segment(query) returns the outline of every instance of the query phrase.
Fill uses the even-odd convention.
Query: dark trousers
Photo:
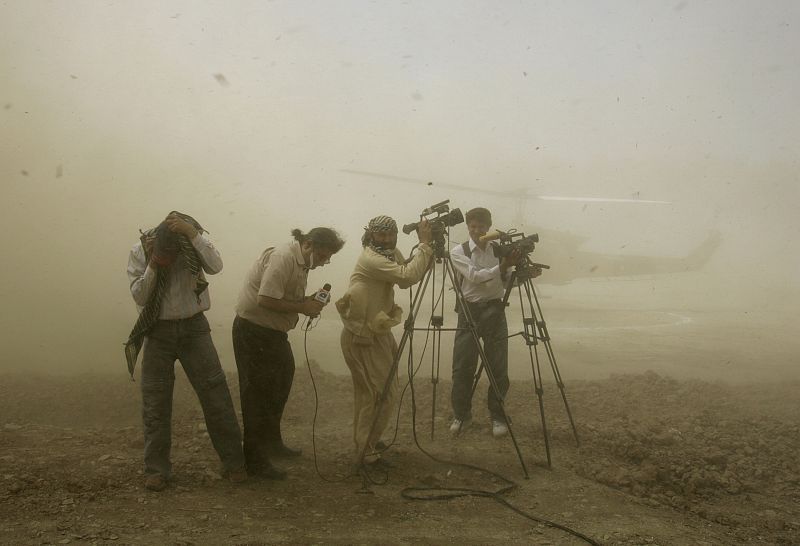
[[[269,463],[268,448],[283,442],[280,425],[285,405],[289,396],[295,371],[295,363],[287,333],[263,327],[237,316],[234,320],[232,331],[234,352],[239,376],[240,395],[242,408],[244,457],[249,470],[255,471]]]
[[[158,320],[146,337],[143,353],[141,386],[143,402],[144,448],[145,473],[151,474],[157,473],[169,478],[171,467],[170,454],[171,446],[171,423],[175,360],[179,360],[201,404],[210,438],[226,470],[239,470],[244,464],[241,443],[241,434],[225,376],[211,338],[209,323],[202,312],[189,318],[180,320]]]
[[[467,303],[476,326],[477,334],[482,341],[485,354],[489,361],[487,365],[494,378],[502,401],[505,397],[509,389],[508,368],[508,332],[504,307],[500,301],[490,302]],[[453,355],[452,386],[451,400],[455,418],[463,420],[471,419],[472,393],[472,386],[479,358],[479,352],[472,334],[468,328],[467,318],[463,311],[458,311],[458,330],[455,335]],[[504,420],[503,414],[498,397],[490,383],[487,396],[489,411],[493,419]]]

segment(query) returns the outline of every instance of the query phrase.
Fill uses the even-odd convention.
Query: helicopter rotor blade
[[[527,188],[518,188],[511,190],[503,191],[444,183],[434,183],[433,181],[374,172],[350,169],[340,169],[341,172],[367,177],[385,179],[436,187],[466,191],[471,191],[510,198],[536,199],[540,200],[559,201],[593,202],[649,204],[672,204],[668,201],[648,200],[633,198],[613,198],[591,197],[547,196],[527,194]]]
[[[633,198],[609,198],[587,197],[575,197],[553,196],[536,196],[536,199],[552,201],[567,201],[590,202],[600,202],[623,203],[654,204],[672,204],[671,201],[637,199]]]
[[[472,191],[507,197],[513,196],[510,192],[483,189],[474,187],[443,183],[435,183],[431,181],[415,178],[404,177],[366,171],[346,169],[340,169],[340,172],[375,178],[382,178],[390,180],[413,183],[428,186],[435,186],[441,188],[453,189],[463,191]]]

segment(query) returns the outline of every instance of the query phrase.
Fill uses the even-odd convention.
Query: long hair
[[[343,247],[344,241],[340,236],[337,231],[331,228],[323,227],[315,227],[305,234],[301,230],[296,228],[290,231],[295,240],[302,244],[303,242],[310,241],[316,246],[330,251],[336,253]]]

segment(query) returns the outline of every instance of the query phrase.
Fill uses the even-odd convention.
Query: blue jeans
[[[509,389],[508,366],[508,332],[504,305],[498,301],[488,302],[468,303],[478,336],[482,340],[484,351],[489,362],[487,366],[495,380],[498,394],[490,383],[487,395],[489,412],[493,419],[505,421],[501,405]],[[455,335],[453,355],[452,386],[451,401],[455,418],[462,420],[471,419],[472,393],[472,385],[479,358],[479,352],[469,327],[466,315],[463,311],[458,311],[458,330]]]
[[[141,385],[143,402],[144,446],[145,473],[170,476],[171,423],[175,359],[179,360],[200,402],[211,441],[221,460],[226,471],[237,470],[244,466],[241,442],[241,433],[225,376],[211,338],[209,324],[203,313],[199,313],[190,318],[178,320],[159,320],[147,335],[144,346]]]

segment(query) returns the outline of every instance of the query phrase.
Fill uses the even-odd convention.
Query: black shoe
[[[386,458],[382,457],[376,461],[376,465],[385,469],[395,468],[395,464],[389,462]]]
[[[385,470],[396,467],[391,463],[384,458],[379,455],[374,459],[364,464],[370,468]]]
[[[387,450],[388,448],[387,444],[380,440],[375,443],[374,447],[375,451],[382,452]]]
[[[286,458],[294,458],[298,457],[302,455],[302,450],[290,448],[282,443],[272,444],[268,449],[268,451],[270,456]]]
[[[273,480],[284,480],[288,477],[286,472],[267,463],[266,465],[254,466],[248,466],[247,471],[248,476],[258,478]]]
[[[259,475],[264,478],[272,480],[285,480],[287,477],[287,473],[282,470],[270,465],[270,466],[263,468]]]

